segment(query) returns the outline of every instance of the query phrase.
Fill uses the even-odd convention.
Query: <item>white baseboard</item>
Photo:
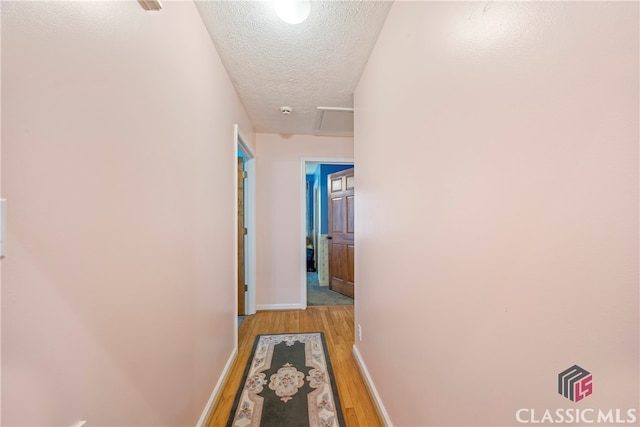
[[[259,305],[257,306],[257,310],[288,310],[301,309],[305,309],[306,307],[301,304],[265,304],[263,305]]]
[[[236,345],[229,358],[222,372],[218,381],[215,386],[207,403],[195,427],[204,427],[208,417],[219,395],[221,390],[225,383],[230,372],[232,366],[237,356],[238,349]]]
[[[373,398],[377,410],[380,417],[383,421],[386,427],[394,427],[387,412],[385,408],[375,386],[364,361],[361,356],[356,345],[354,343],[353,349],[353,353],[358,366],[368,388]]]

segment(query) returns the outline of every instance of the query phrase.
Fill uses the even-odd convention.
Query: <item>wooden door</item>
[[[328,245],[329,249],[329,289],[354,298],[354,255],[355,251],[354,240],[354,209],[355,205],[354,192],[354,168],[328,175],[328,203],[329,225]]]
[[[245,315],[245,268],[245,244],[244,246],[246,231],[244,220],[244,183],[245,175],[243,158],[238,157],[237,161],[238,175],[238,183],[237,181],[238,191],[237,213],[238,219],[238,231],[237,235],[238,241],[238,281],[237,285],[238,289],[238,315]]]

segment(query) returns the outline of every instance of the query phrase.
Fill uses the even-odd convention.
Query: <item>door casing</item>
[[[235,153],[242,152],[245,159],[245,171],[247,174],[244,184],[245,197],[244,208],[245,226],[247,229],[247,234],[245,238],[245,282],[247,285],[247,292],[245,300],[245,315],[255,314],[256,310],[256,283],[255,260],[256,249],[255,230],[256,215],[255,210],[255,156],[243,138],[237,123],[234,127],[234,138],[236,149]],[[237,276],[233,286],[237,288]],[[237,257],[236,259],[236,272],[237,270]]]

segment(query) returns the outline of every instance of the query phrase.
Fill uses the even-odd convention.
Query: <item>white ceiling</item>
[[[353,93],[390,8],[391,1],[354,1],[312,0],[309,18],[300,24],[292,25],[281,21],[276,14],[271,1],[196,1],[196,5],[253,124],[256,132],[289,134],[352,135],[352,111],[330,110],[319,117],[317,107],[353,108]],[[283,115],[279,109],[283,106],[290,106],[294,111],[289,115]]]

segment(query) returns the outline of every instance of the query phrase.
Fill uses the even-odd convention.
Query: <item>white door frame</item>
[[[301,295],[302,309],[307,309],[307,287],[306,254],[306,217],[307,213],[306,198],[306,167],[307,163],[312,164],[337,164],[354,165],[354,158],[342,158],[313,157],[309,158],[301,158],[301,185],[300,189],[301,211],[301,227],[300,231],[301,257],[300,267],[301,279]]]
[[[238,150],[242,153],[245,159],[245,170],[247,174],[244,187],[245,193],[245,225],[247,229],[247,233],[245,243],[245,281],[247,285],[247,291],[245,301],[245,315],[255,314],[256,310],[256,282],[255,259],[256,250],[255,227],[256,218],[255,211],[255,155],[246,143],[239,129],[239,124],[234,124],[234,139],[236,147],[236,154]],[[237,289],[237,279],[234,287]],[[237,199],[237,185],[236,187],[236,201]]]

